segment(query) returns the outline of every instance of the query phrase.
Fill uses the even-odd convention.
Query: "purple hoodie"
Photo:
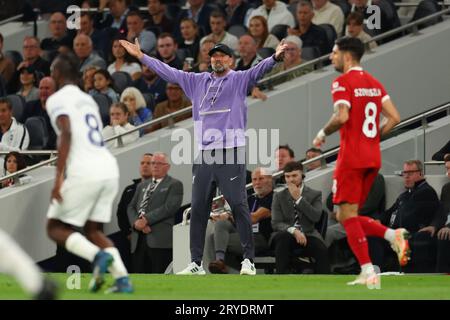
[[[194,130],[197,142],[201,150],[219,149],[245,146],[245,132],[247,124],[247,107],[246,98],[248,89],[253,87],[260,78],[276,64],[274,57],[268,57],[255,66],[245,71],[236,71],[230,70],[225,76],[217,77],[212,73],[205,72],[201,73],[186,72],[173,68],[158,60],[144,55],[141,61],[159,75],[164,80],[171,83],[178,83],[182,88],[193,104],[193,110]]]

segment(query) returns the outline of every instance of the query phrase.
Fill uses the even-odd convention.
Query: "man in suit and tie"
[[[274,193],[272,207],[272,227],[275,232],[272,235],[269,243],[275,249],[276,265],[276,272],[280,274],[291,273],[291,262],[295,253],[314,258],[315,262],[315,273],[324,274],[330,273],[330,268],[327,249],[321,236],[315,228],[315,224],[319,221],[322,215],[322,201],[321,192],[312,189],[306,186],[303,181],[303,164],[294,161],[288,163],[284,168],[284,175],[287,185],[284,189]]]
[[[153,156],[151,163],[152,179],[145,180],[137,186],[135,194],[128,207],[127,211],[130,224],[132,226],[131,245],[133,272],[138,273],[164,273],[167,267],[172,260],[172,229],[174,222],[174,218],[181,205],[183,197],[183,186],[180,181],[168,175],[170,167],[167,155],[158,151]]]

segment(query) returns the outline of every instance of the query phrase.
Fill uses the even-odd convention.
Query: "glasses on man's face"
[[[161,166],[166,165],[169,163],[157,162],[152,162],[154,161],[150,162],[151,165],[156,166]]]
[[[292,48],[288,47],[284,50],[288,52],[290,52],[288,51],[293,52],[297,50],[297,48],[290,47]]]
[[[403,171],[401,172],[402,176],[407,176],[412,175],[417,172],[420,172],[420,170],[409,170],[407,171]]]

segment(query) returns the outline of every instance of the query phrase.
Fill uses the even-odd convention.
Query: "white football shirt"
[[[76,85],[66,85],[47,99],[46,108],[53,127],[59,138],[60,132],[56,124],[57,118],[62,115],[68,116],[70,120],[71,134],[71,145],[66,165],[66,174],[67,178],[75,178],[85,180],[101,180],[115,178],[119,177],[119,171],[116,159],[108,150],[105,146],[103,139],[102,132],[103,127],[98,106],[93,98],[89,95],[83,92]]]

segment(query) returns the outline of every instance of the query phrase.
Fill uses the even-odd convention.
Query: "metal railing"
[[[38,156],[43,155],[48,155],[52,156],[58,153],[57,150],[20,150],[16,151],[18,152],[22,155],[34,155]],[[10,151],[0,151],[0,156],[6,155],[10,153]]]

